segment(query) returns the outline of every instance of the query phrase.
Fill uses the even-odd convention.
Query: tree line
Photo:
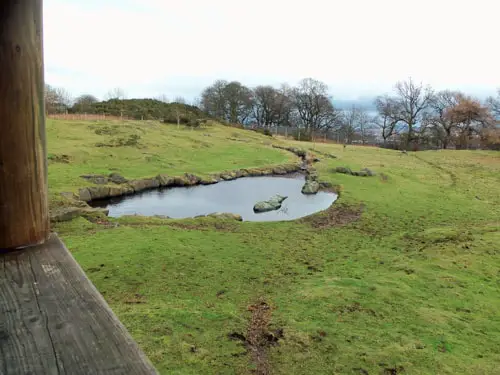
[[[374,111],[358,106],[340,109],[336,108],[326,83],[310,78],[304,78],[295,86],[284,84],[279,86],[261,85],[251,88],[237,81],[218,80],[202,91],[200,97],[189,106],[192,112],[199,108],[209,117],[219,119],[230,124],[240,124],[257,129],[290,128],[289,134],[304,140],[324,135],[345,143],[378,143],[382,146],[407,149],[436,148],[462,148],[479,147],[500,148],[500,133],[497,120],[500,116],[500,93],[483,101],[459,91],[438,91],[410,79],[395,83],[392,93],[378,96],[374,100]],[[127,116],[137,118],[164,118],[179,123],[185,102],[181,96],[174,99],[176,106],[166,110],[159,103],[169,103],[168,99],[163,95],[155,99],[127,99],[124,91],[118,88],[108,91],[105,103],[90,95],[82,95],[74,99],[64,90],[46,85],[46,108],[48,113],[60,113],[64,111],[76,113],[102,113],[103,108],[116,114],[127,103]]]
[[[249,88],[236,81],[218,80],[202,92],[200,105],[204,111],[232,123],[241,123],[267,128],[277,126],[290,126],[302,130],[304,136],[325,133],[337,134],[337,139],[349,144],[356,140],[365,143],[370,139],[378,139],[383,145],[408,149],[413,148],[432,147],[447,148],[451,147],[464,148],[477,144],[487,147],[500,144],[500,137],[497,120],[500,116],[500,90],[495,97],[490,97],[484,102],[462,92],[446,90],[438,91],[410,79],[396,83],[392,93],[376,97],[374,101],[375,114],[371,114],[366,108],[355,106],[345,109],[335,108],[326,83],[306,77],[295,88],[286,84],[276,87],[267,85]]]

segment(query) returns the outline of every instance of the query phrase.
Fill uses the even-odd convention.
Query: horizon
[[[331,9],[323,1],[311,0],[307,8],[286,3],[286,17],[283,17],[283,1],[266,2],[258,0],[252,8],[245,8],[244,19],[240,8],[232,2],[217,0],[208,4],[199,0],[189,0],[179,3],[150,0],[141,2],[137,0],[110,0],[103,3],[96,0],[46,0],[44,7],[44,30],[45,81],[52,86],[64,88],[74,96],[87,93],[102,99],[109,90],[120,86],[130,98],[167,96],[171,100],[180,95],[190,102],[217,79],[236,80],[249,87],[264,84],[276,86],[281,83],[296,84],[300,79],[310,77],[326,83],[335,100],[363,100],[391,92],[395,83],[409,78],[441,90],[460,90],[482,99],[496,93],[500,78],[494,59],[478,59],[476,54],[462,52],[464,43],[476,50],[487,51],[495,41],[495,10],[488,0],[477,0],[474,9],[448,0],[440,2],[422,1],[416,6],[410,1],[383,0],[377,4],[361,0],[347,3],[337,2]],[[417,40],[422,47],[394,49],[394,45],[405,46],[408,40]],[[242,45],[250,45],[251,56],[243,58]],[[448,35],[451,29],[454,36],[443,41],[440,34]],[[443,17],[451,8],[454,17]],[[411,7],[413,13],[405,12],[405,4]],[[440,56],[460,56],[452,60]],[[467,29],[458,27],[467,22]],[[304,49],[301,56],[294,52]],[[339,13],[349,15],[340,18]],[[425,28],[418,27],[424,21]]]

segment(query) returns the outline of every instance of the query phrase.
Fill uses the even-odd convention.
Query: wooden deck
[[[120,322],[61,241],[53,234],[45,244],[22,250],[0,254],[0,375],[39,375],[66,374],[71,375],[116,374],[158,374],[154,368]]]

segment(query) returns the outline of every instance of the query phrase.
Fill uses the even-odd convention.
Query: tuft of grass
[[[272,374],[496,374],[500,365],[500,308],[498,274],[500,267],[500,154],[480,151],[431,151],[401,156],[398,152],[378,148],[304,143],[279,141],[283,144],[334,155],[337,159],[322,157],[316,165],[320,180],[341,186],[340,198],[330,210],[300,221],[267,223],[218,221],[210,218],[182,220],[136,217],[111,219],[106,224],[90,222],[82,218],[59,224],[55,227],[84,270],[162,374],[249,374],[260,367],[242,341],[231,339],[231,335],[248,332],[253,316],[248,307],[261,300],[273,307],[266,330],[280,333],[279,341],[266,349],[266,364]],[[89,130],[86,123],[49,122],[49,149],[55,155],[71,155],[71,164],[51,163],[49,169],[52,193],[82,185],[79,174],[108,172],[115,169],[130,178],[180,172],[203,173],[284,162],[291,156],[268,147],[268,137],[252,132],[215,126],[208,129],[192,131],[152,122],[125,122],[123,132],[134,131],[141,125],[141,140],[147,149],[119,147],[106,150],[92,146],[102,137]],[[332,172],[338,166],[347,166],[356,171],[366,167],[376,172],[378,177],[362,178]],[[227,138],[242,138],[249,142],[231,142]]]

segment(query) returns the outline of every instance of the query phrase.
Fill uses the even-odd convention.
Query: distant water
[[[218,212],[227,212],[241,215],[245,221],[273,221],[292,220],[309,215],[328,208],[337,198],[336,194],[324,192],[319,192],[315,195],[305,195],[300,192],[304,182],[304,177],[300,175],[290,177],[248,177],[230,181],[224,181],[212,185],[189,187],[180,187],[147,191],[136,195],[113,198],[107,201],[93,202],[92,206],[105,207],[109,209],[109,216],[116,217],[135,214],[148,216],[159,215],[164,215],[174,218],[186,218]],[[276,194],[289,196],[283,203],[280,210],[257,214],[253,212],[253,207],[256,202],[269,199]]]

